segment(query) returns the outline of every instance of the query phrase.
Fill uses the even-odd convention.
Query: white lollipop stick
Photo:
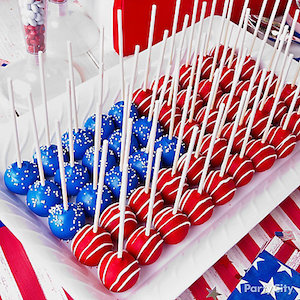
[[[287,57],[288,57],[289,51],[292,41],[292,39],[294,35],[295,29],[299,16],[299,10],[298,8],[295,12],[295,13],[291,29],[288,35],[288,40],[286,46],[285,51],[280,70],[281,70],[279,74],[275,90],[276,92],[278,88],[281,80],[282,74],[282,72],[283,72]]]
[[[283,79],[280,84],[278,91],[274,100],[270,114],[268,118],[268,120],[262,139],[262,143],[265,143],[268,134],[274,117],[276,109],[278,103],[284,86],[287,75],[288,72],[293,58],[293,54],[289,55],[289,56],[287,65],[283,75]]]
[[[267,71],[268,70],[264,69],[263,70],[260,83],[259,84],[258,88],[254,102],[251,112],[249,121],[247,127],[245,135],[241,149],[240,154],[240,158],[243,158],[246,150],[246,147],[248,143],[251,131],[255,116],[258,106],[261,94],[263,89]]]
[[[219,50],[223,33],[225,21],[227,9],[228,9],[229,0],[225,0],[222,16],[221,21],[221,25],[220,32],[217,44],[215,48],[215,54],[214,54],[212,66],[209,81],[211,82],[213,81],[213,77],[215,72],[215,69],[217,64],[217,60],[219,52]]]
[[[179,12],[181,0],[176,0],[176,3],[174,16],[172,28],[171,41],[171,49],[170,53],[169,64],[172,64],[173,55],[175,43],[175,37],[177,29],[178,21]]]
[[[145,235],[148,236],[150,235],[151,223],[152,223],[153,209],[156,194],[157,186],[158,174],[160,167],[162,151],[162,148],[159,148],[156,152],[156,154],[154,170],[151,188],[150,198],[149,201],[149,205],[146,223],[146,228]]]
[[[42,186],[45,186],[45,178],[42,161],[39,143],[38,133],[37,128],[36,121],[33,104],[32,100],[32,96],[31,92],[29,92],[28,99],[31,116],[32,122],[33,131],[34,135],[34,139],[36,151],[36,155],[38,164],[38,168],[39,172],[40,180]]]
[[[224,34],[224,38],[222,38],[223,43],[225,43],[226,39],[227,39],[227,35],[230,23],[231,15],[232,14],[233,2],[235,1],[231,0],[230,0],[228,9],[226,19],[227,19],[225,32]]]
[[[63,155],[63,151],[61,139],[61,133],[59,120],[58,122],[57,120],[56,129],[57,146],[58,150],[59,168],[61,180],[61,185],[63,201],[63,207],[66,212],[68,209],[68,199],[66,183],[65,175],[64,160]]]
[[[193,42],[194,32],[195,25],[197,12],[199,0],[194,0],[193,10],[191,23],[191,27],[190,31],[191,31],[188,44],[188,47],[186,61],[186,68],[189,64],[191,55],[191,51]]]
[[[210,17],[209,20],[209,24],[207,34],[207,39],[205,44],[204,57],[207,54],[209,43],[211,35],[212,26],[215,12],[216,4],[217,4],[217,0],[213,0],[212,4]]]
[[[152,47],[154,30],[156,13],[156,5],[152,5],[151,17],[150,24],[149,34],[148,41],[147,57],[144,82],[143,89],[145,91],[146,91],[148,83],[148,79],[150,66],[151,56],[151,51]]]
[[[288,111],[286,119],[283,126],[283,129],[286,130],[292,114],[295,107],[296,103],[298,99],[300,89],[300,85],[298,84],[291,104]]]
[[[218,113],[217,119],[215,125],[211,139],[208,151],[206,157],[202,173],[200,181],[198,188],[198,193],[201,194],[203,190],[206,176],[208,171],[208,169],[210,162],[214,146],[221,119],[222,114],[223,114],[225,106],[223,102],[220,106]]]
[[[74,153],[74,149],[73,130],[73,126],[72,107],[71,84],[70,80],[67,80],[66,83],[68,96],[69,104],[69,130],[68,128],[69,134],[69,150],[70,162],[70,166],[73,167],[75,163]]]
[[[229,63],[228,64],[230,68],[234,57],[235,51],[236,50],[239,39],[242,29],[243,25],[246,15],[246,11],[248,6],[249,0],[246,0],[244,3],[243,9],[241,15],[238,26],[237,35],[236,40],[235,38],[235,43],[232,49],[231,54],[229,59]],[[248,24],[248,21],[247,22]]]
[[[215,89],[217,88],[217,84],[219,72],[219,70],[218,68],[215,72],[215,76],[213,81],[211,90],[208,101],[204,116],[199,137],[196,148],[196,152],[195,156],[197,159],[199,155],[202,142],[204,136],[209,115],[211,109],[211,105],[213,100],[214,94]]]
[[[99,68],[101,69],[101,66],[103,69],[104,59],[104,28],[101,24],[100,29],[100,43],[99,60]],[[101,73],[101,72],[100,70],[100,75]]]
[[[44,107],[45,128],[46,136],[46,143],[47,147],[50,147],[51,141],[50,131],[49,126],[48,112],[47,101],[46,89],[45,80],[44,65],[43,56],[43,52],[41,51],[38,52],[39,69],[39,73],[41,89],[42,99]]]
[[[227,101],[224,113],[222,117],[222,118],[219,131],[218,133],[218,137],[220,137],[221,133],[221,132],[226,121],[227,115],[231,105],[232,100],[235,94],[236,88],[241,74],[247,51],[247,49],[244,49],[244,51],[240,60],[240,62],[237,66],[235,70],[233,82],[230,92],[229,97]]]
[[[128,106],[130,106],[129,100],[128,97],[129,90],[129,86],[127,86],[125,92],[124,104],[123,111],[122,131],[121,140],[121,145],[120,164],[120,168],[121,172],[123,170],[124,154],[126,142],[125,143],[126,137],[127,126],[128,114]]]
[[[177,101],[178,92],[179,80],[179,60],[178,58],[176,65],[175,73],[174,78],[175,78],[174,91],[172,99],[171,117],[169,131],[169,140],[171,140],[173,135],[174,126],[175,120],[176,107]]]
[[[268,0],[264,0],[261,7],[257,22],[256,23],[255,29],[252,38],[252,43],[250,49],[249,55],[251,56],[256,40],[257,35],[259,30],[264,13]]]
[[[288,0],[283,17],[282,18],[281,23],[277,36],[275,43],[273,47],[273,52],[272,57],[270,61],[268,69],[270,70],[272,66],[272,64],[276,54],[276,50],[279,44],[281,37],[282,34],[285,26],[288,14],[290,10],[291,5],[293,0]]]
[[[148,116],[148,120],[150,123],[153,113],[155,99],[157,95],[158,86],[160,74],[162,67],[166,46],[167,39],[169,31],[165,29],[164,34],[162,44],[161,52],[159,62],[155,79],[154,83],[153,90],[151,98],[151,102],[149,111]]]
[[[198,62],[198,64],[195,81],[195,87],[194,85],[192,100],[191,109],[189,117],[189,123],[191,123],[194,117],[195,107],[197,97],[198,93],[198,88],[200,80],[201,74],[202,63],[203,61],[204,49],[206,38],[206,32],[204,35],[204,42],[201,46]]]
[[[102,121],[101,108],[101,103],[100,103],[97,108],[96,112],[95,131],[94,150],[93,172],[93,189],[95,190],[97,189],[98,177],[98,168],[99,154],[100,146],[101,126]]]
[[[149,142],[148,160],[147,164],[147,168],[145,184],[145,191],[148,195],[149,191],[150,183],[151,180],[152,166],[154,151],[155,142],[157,127],[159,110],[159,106],[158,101],[156,101],[155,106],[154,116],[150,133]]]
[[[245,91],[244,91],[241,98],[239,105],[238,111],[235,119],[231,134],[229,140],[228,145],[226,149],[225,155],[221,166],[220,173],[220,177],[223,177],[225,173],[226,167],[228,162],[229,156],[231,152],[234,140],[237,130],[239,123],[239,122],[245,101],[247,92]]]
[[[138,45],[135,46],[134,58],[133,69],[132,76],[130,84],[130,96],[129,98],[131,102],[133,97],[133,92],[136,80],[136,75],[138,63],[138,58],[139,56],[140,46]]]
[[[167,89],[167,85],[169,80],[171,68],[171,66],[170,64],[167,68],[167,71],[165,75],[164,80],[161,91],[159,99],[159,105],[161,106],[164,99],[165,94]]]
[[[107,160],[108,146],[108,141],[104,139],[103,143],[102,150],[100,173],[98,185],[96,203],[95,213],[94,217],[93,228],[93,232],[97,234],[99,220],[100,214],[100,210],[102,202],[102,198],[104,181],[106,165]]]
[[[78,116],[77,109],[76,92],[74,75],[73,62],[72,49],[72,45],[71,41],[67,41],[68,62],[69,71],[69,75],[71,86],[71,95],[73,104],[74,114],[75,131],[77,134],[78,130]]]
[[[124,60],[123,55],[124,57],[123,50],[123,38],[122,19],[122,10],[120,9],[118,9],[117,13],[118,31],[118,38],[119,54],[119,58],[121,82],[121,96],[123,100],[125,97],[125,87],[124,68]]]
[[[15,104],[14,97],[12,82],[11,78],[8,78],[7,80],[8,90],[8,94],[9,100],[11,104],[11,110],[13,125],[14,131],[14,135],[15,145],[17,157],[17,164],[18,168],[21,168],[22,166],[21,154],[20,147],[18,132],[18,130],[16,116]]]
[[[182,174],[180,180],[179,187],[177,192],[175,201],[172,213],[173,213],[174,216],[177,213],[183,190],[190,162],[196,139],[198,132],[198,127],[194,125],[193,130],[191,140],[189,145],[187,154],[184,165]]]
[[[282,35],[282,38],[276,53],[276,55],[273,66],[272,65],[271,73],[270,73],[266,88],[265,89],[264,94],[262,98],[261,103],[259,110],[262,111],[263,108],[266,100],[268,96],[271,85],[273,83],[273,79],[275,72],[279,59],[283,46],[285,42],[285,38],[287,33],[288,27],[288,25],[286,25],[284,31]]]
[[[298,78],[298,77],[300,70],[300,65],[298,62],[298,66],[297,73],[295,75],[294,79],[292,83],[292,87],[294,87]]]
[[[128,171],[128,161],[130,149],[132,130],[133,119],[130,118],[128,121],[126,143],[124,161],[121,183],[121,189],[119,203],[120,218],[119,223],[118,247],[118,258],[121,258],[122,256],[123,249],[124,245],[124,230],[125,214],[125,210],[127,194]]]
[[[173,163],[172,172],[172,176],[174,175],[176,171],[182,143],[184,131],[184,128],[186,124],[187,115],[189,106],[191,93],[192,92],[192,88],[190,85],[187,90],[185,102],[182,114],[182,117],[177,141],[175,154]]]
[[[297,115],[300,115],[300,105],[297,111]]]
[[[186,14],[184,20],[181,35],[182,33],[180,43],[179,50],[180,60],[182,56],[183,45],[184,47],[184,42],[186,34],[187,26],[188,26],[189,16],[190,15]]]

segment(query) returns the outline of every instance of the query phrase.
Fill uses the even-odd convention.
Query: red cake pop
[[[192,120],[191,122],[187,121],[185,123],[183,136],[183,140],[187,146],[190,142],[192,134],[193,128],[195,126],[197,126],[199,128],[198,124],[194,121]],[[177,137],[179,134],[181,124],[181,120],[176,127],[174,132]]]
[[[284,114],[288,112],[287,111],[288,109],[283,101],[279,101],[276,108],[274,118],[274,122],[279,124]],[[263,112],[267,115],[269,115],[273,105],[275,99],[274,99],[273,95],[272,95],[267,98],[265,103],[263,107]]]
[[[263,134],[268,121],[268,116],[265,112],[258,110],[257,110],[255,115],[253,125],[252,124],[251,134],[256,138],[262,137]],[[248,113],[248,119],[246,114],[245,116],[245,122],[247,125],[249,118],[249,114]]]
[[[230,155],[228,160],[228,164],[226,168],[226,173],[230,175],[233,179],[235,182],[236,187],[240,187],[245,185],[249,183],[252,179],[255,172],[253,164],[251,160],[245,156],[241,158],[238,154],[232,154],[234,155]]]
[[[293,112],[291,115],[287,125],[287,127],[290,131],[291,132],[296,136],[297,141],[299,141],[300,139],[300,114],[297,114],[297,112]],[[287,116],[287,114],[285,114],[282,119],[280,125],[283,126],[286,120]]]
[[[236,96],[241,97],[243,92],[246,91],[248,92],[249,91],[250,81],[248,80],[246,81],[240,81],[237,85],[235,93]],[[248,105],[248,107],[252,107],[254,102],[255,98],[258,88],[258,86],[254,86],[252,89],[251,94]]]
[[[278,78],[275,73],[274,75],[270,86],[269,93],[270,95],[274,93],[277,83]],[[259,70],[256,76],[255,83],[257,85],[258,85],[261,79],[262,74],[262,70]],[[271,71],[268,71],[267,74],[266,79],[265,77],[264,89],[266,88],[269,78],[271,74]]]
[[[286,102],[284,103],[288,106],[292,105],[291,104],[296,91],[297,87],[296,85],[290,84],[286,84],[284,87],[280,96],[280,100]],[[296,108],[300,106],[300,97],[298,96],[295,106]]]
[[[150,234],[148,237],[146,234],[146,227],[142,226],[134,231],[128,239],[125,246],[126,250],[134,256],[138,261],[142,265],[148,265],[154,263],[158,259],[161,254],[163,246],[163,241],[160,235],[156,230],[152,229],[150,230]]]
[[[145,90],[141,89],[137,89],[133,94],[133,101],[135,105],[136,105],[138,110],[141,115],[148,115],[150,107],[152,94],[152,90],[148,89]]]
[[[161,235],[163,239],[166,244],[176,244],[181,242],[186,236],[188,232],[189,228],[191,224],[185,214],[178,210],[176,214],[173,214],[173,207],[167,207],[162,210],[154,217],[153,222],[156,229]]]
[[[192,67],[190,65],[186,66],[185,64],[180,68],[179,75],[179,80],[180,86],[184,89],[186,89],[188,87],[190,79]]]
[[[190,186],[194,186],[199,184],[204,165],[205,160],[205,156],[201,156],[201,155],[196,158],[195,153],[193,153],[189,166],[187,174],[187,180]],[[183,168],[186,157],[186,153],[180,157],[178,161],[178,171],[181,172],[183,171]]]
[[[201,195],[196,189],[190,189],[185,192],[182,197],[180,204],[180,208],[187,216],[192,225],[200,225],[207,221],[212,216],[214,205],[211,197],[203,191]]]
[[[208,117],[206,128],[206,132],[212,133],[210,132],[212,132],[215,125],[216,120],[218,112],[217,110],[211,110]],[[206,108],[207,107],[204,107],[196,114],[195,119],[198,124],[201,125],[204,119]]]
[[[205,56],[204,55],[201,67],[201,77],[204,79],[208,79],[210,76],[212,66],[213,62],[213,57],[209,55]]]
[[[186,96],[187,90],[184,89],[179,92],[177,98],[177,105],[182,111],[186,98]],[[196,113],[203,107],[204,103],[200,95],[198,94],[196,95],[195,106],[195,113]],[[191,110],[192,103],[191,98],[192,100],[192,96],[191,96],[189,108],[189,112],[188,110],[189,114]]]
[[[229,109],[227,113],[227,119],[230,123],[231,122],[235,119],[238,108],[240,101],[240,97],[236,96],[233,96],[231,102]],[[220,98],[216,104],[216,109],[218,109],[221,103],[224,103],[226,105],[230,96],[230,94],[223,94],[221,98]]]
[[[147,194],[145,191],[145,186],[140,186],[142,187],[137,188],[131,195],[129,199],[128,204],[135,213],[137,218],[139,222],[145,222],[147,218],[149,202],[150,198],[150,190]],[[158,192],[155,197],[155,200],[153,210],[153,215],[155,215],[163,208],[164,202],[160,192]]]
[[[171,104],[170,107],[165,99],[162,105],[159,115],[159,121],[162,126],[167,130],[169,130],[170,126],[172,110]],[[176,107],[175,109],[174,122],[174,126],[178,126],[176,125],[180,122],[181,118],[182,117],[180,108]]]
[[[291,154],[295,147],[296,143],[296,137],[289,130],[285,129],[285,130],[281,127],[271,127],[267,136],[267,141],[272,145],[275,147],[276,153],[278,158],[283,158]]]
[[[203,100],[205,104],[206,103],[207,103],[211,90],[212,86],[212,82],[207,79],[204,79],[199,82],[198,91],[198,93]],[[218,87],[216,94],[216,99],[220,98],[221,97],[223,93],[221,89]]]
[[[140,268],[138,263],[125,249],[122,253],[122,257],[118,258],[118,253],[111,251],[106,253],[102,258],[99,264],[98,271],[99,277],[104,286],[113,292],[123,292],[131,288],[137,281],[139,277]]]
[[[158,177],[157,188],[161,193],[164,200],[167,204],[173,204],[176,198],[176,196],[178,189],[180,181],[181,175],[177,170],[173,176],[172,173],[172,169],[170,168],[164,168],[159,171]],[[186,183],[184,187],[184,191],[188,188],[188,184]]]
[[[241,77],[241,79],[245,81],[246,80],[250,80],[251,77],[254,71],[255,66],[256,62],[255,60],[250,57],[252,56],[246,56],[246,58],[242,68]],[[236,66],[236,59],[235,59],[232,64],[232,67],[235,68]]]
[[[229,93],[231,89],[233,81],[234,75],[235,70],[231,68],[224,66],[222,72],[222,74],[220,80],[220,85],[222,89],[225,93]]]
[[[105,253],[112,250],[113,246],[110,234],[100,227],[99,226],[94,234],[93,230],[93,226],[89,225],[85,225],[75,236],[72,241],[71,248],[74,255],[80,263],[90,266],[97,266]]]
[[[221,44],[219,47],[218,58],[217,56],[217,61],[220,62],[223,55],[224,50],[225,46]],[[226,54],[225,62],[230,57],[232,49],[230,48],[228,48]],[[213,57],[215,55],[216,47],[213,47],[210,52],[209,55]]]
[[[170,76],[167,83],[166,91],[164,97],[165,100],[168,100],[169,94],[171,90],[172,86],[172,77]],[[164,75],[159,78],[157,93],[158,97],[159,96],[162,90],[163,85],[165,77]],[[154,80],[151,84],[151,89],[153,89],[155,82]],[[181,88],[182,87],[178,87],[179,91]]]

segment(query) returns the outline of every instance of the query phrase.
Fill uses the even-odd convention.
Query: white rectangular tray
[[[203,225],[196,227],[192,227],[186,239],[177,246],[165,246],[161,257],[154,265],[143,267],[138,283],[126,293],[114,294],[106,290],[99,281],[95,270],[81,265],[77,262],[70,252],[68,243],[62,242],[53,236],[46,225],[47,220],[38,217],[29,211],[24,204],[24,197],[19,197],[9,192],[5,187],[1,175],[0,186],[0,218],[23,244],[31,260],[37,265],[44,265],[52,276],[57,279],[74,299],[104,299],[108,298],[131,299],[175,299],[269,213],[294,190],[300,185],[300,144],[298,143],[293,153],[285,159],[276,161],[272,169],[260,174],[256,174],[252,182],[245,187],[239,189],[231,202],[221,207],[216,208],[211,219]],[[77,88],[78,107],[80,124],[95,111],[95,104],[97,100],[97,78],[93,78]],[[15,160],[12,135],[12,129],[9,124],[0,127],[0,138],[1,142],[0,153],[0,170],[3,175],[8,164]],[[117,66],[105,72],[105,112],[118,99],[119,89],[119,71]],[[33,140],[29,115],[23,115],[18,121],[21,137],[22,157],[30,160],[33,152]],[[64,94],[49,102],[49,111],[52,127],[58,118],[62,123],[62,127],[66,130],[68,123],[67,100]],[[42,144],[44,142],[43,115],[42,107],[37,107],[36,112],[40,135]],[[153,51],[153,62],[150,77],[152,79],[159,56],[159,45],[155,45]],[[216,16],[213,27],[212,42],[216,42],[220,18]],[[125,65],[127,83],[130,81],[132,58],[128,58]],[[263,59],[266,66],[272,49],[267,44]],[[141,85],[144,64],[139,69],[139,77],[137,86]],[[298,65],[294,62],[289,75],[289,81],[292,77]],[[145,52],[140,55],[140,62],[145,62]],[[256,54],[261,40],[257,40],[254,55]],[[204,30],[208,24],[208,18],[204,23]],[[236,25],[234,25],[233,37],[236,33]],[[249,33],[246,38],[251,42]],[[180,32],[176,41],[179,40]]]

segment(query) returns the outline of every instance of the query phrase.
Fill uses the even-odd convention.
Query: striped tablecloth
[[[212,299],[226,299],[250,266],[261,249],[276,235],[281,235],[281,231],[296,238],[286,243],[282,243],[281,247],[274,246],[274,253],[278,259],[288,264],[293,260],[298,262],[298,266],[295,270],[300,271],[299,265],[300,261],[299,252],[292,253],[294,248],[289,246],[291,242],[296,247],[300,248],[300,188],[287,197],[283,202],[231,249],[212,267],[178,298],[182,300],[201,299],[199,300]],[[38,266],[34,266],[29,260],[23,247],[16,237],[6,228],[4,224],[0,223],[0,300],[16,300],[20,299],[29,300],[49,299],[53,300],[68,299],[72,299],[59,283],[54,278],[50,278],[45,270]]]

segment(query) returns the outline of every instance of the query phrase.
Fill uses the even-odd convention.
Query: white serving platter
[[[155,264],[142,268],[139,281],[134,287],[125,293],[117,294],[111,293],[105,289],[98,279],[96,270],[79,264],[70,252],[70,243],[62,242],[52,235],[47,225],[47,220],[36,216],[24,204],[24,197],[19,197],[9,192],[3,184],[3,175],[7,165],[15,161],[15,156],[12,129],[8,123],[0,126],[0,138],[1,142],[0,153],[0,218],[22,243],[34,265],[43,265],[52,277],[59,281],[62,285],[74,299],[107,299],[111,298],[126,299],[173,299],[177,297],[267,215],[294,190],[299,186],[300,178],[300,144],[298,143],[292,154],[285,159],[276,161],[272,169],[260,174],[256,174],[252,182],[245,187],[239,189],[231,202],[221,207],[216,208],[211,219],[203,225],[196,227],[192,227],[186,239],[181,243],[175,246],[165,246],[161,257]],[[77,87],[77,96],[80,125],[95,111],[95,104],[97,100],[97,78],[93,78]],[[119,71],[118,66],[105,71],[105,113],[119,96]],[[18,121],[21,136],[22,158],[30,161],[33,151],[33,140],[29,115],[25,113]],[[64,94],[49,102],[50,123],[52,128],[58,118],[61,122],[63,129],[67,129],[68,121],[67,106],[68,102]],[[36,111],[41,143],[45,141],[44,136],[43,113],[42,107],[37,107]],[[150,78],[154,78],[154,72],[159,56],[160,44],[153,47],[153,58]],[[141,53],[140,58],[139,74],[136,87],[141,84],[146,53]],[[212,44],[216,43],[220,17],[215,17],[212,38]],[[132,58],[125,61],[126,81],[130,81]],[[267,44],[263,58],[263,65],[267,66],[272,48]],[[293,63],[288,80],[291,81],[298,64]],[[261,41],[257,40],[253,53],[255,57]],[[246,43],[250,44],[252,40],[248,33]],[[204,23],[204,31],[208,26],[208,18]],[[233,37],[238,27],[234,24]],[[178,44],[181,33],[178,33],[176,40]],[[52,132],[54,142],[54,129]]]

